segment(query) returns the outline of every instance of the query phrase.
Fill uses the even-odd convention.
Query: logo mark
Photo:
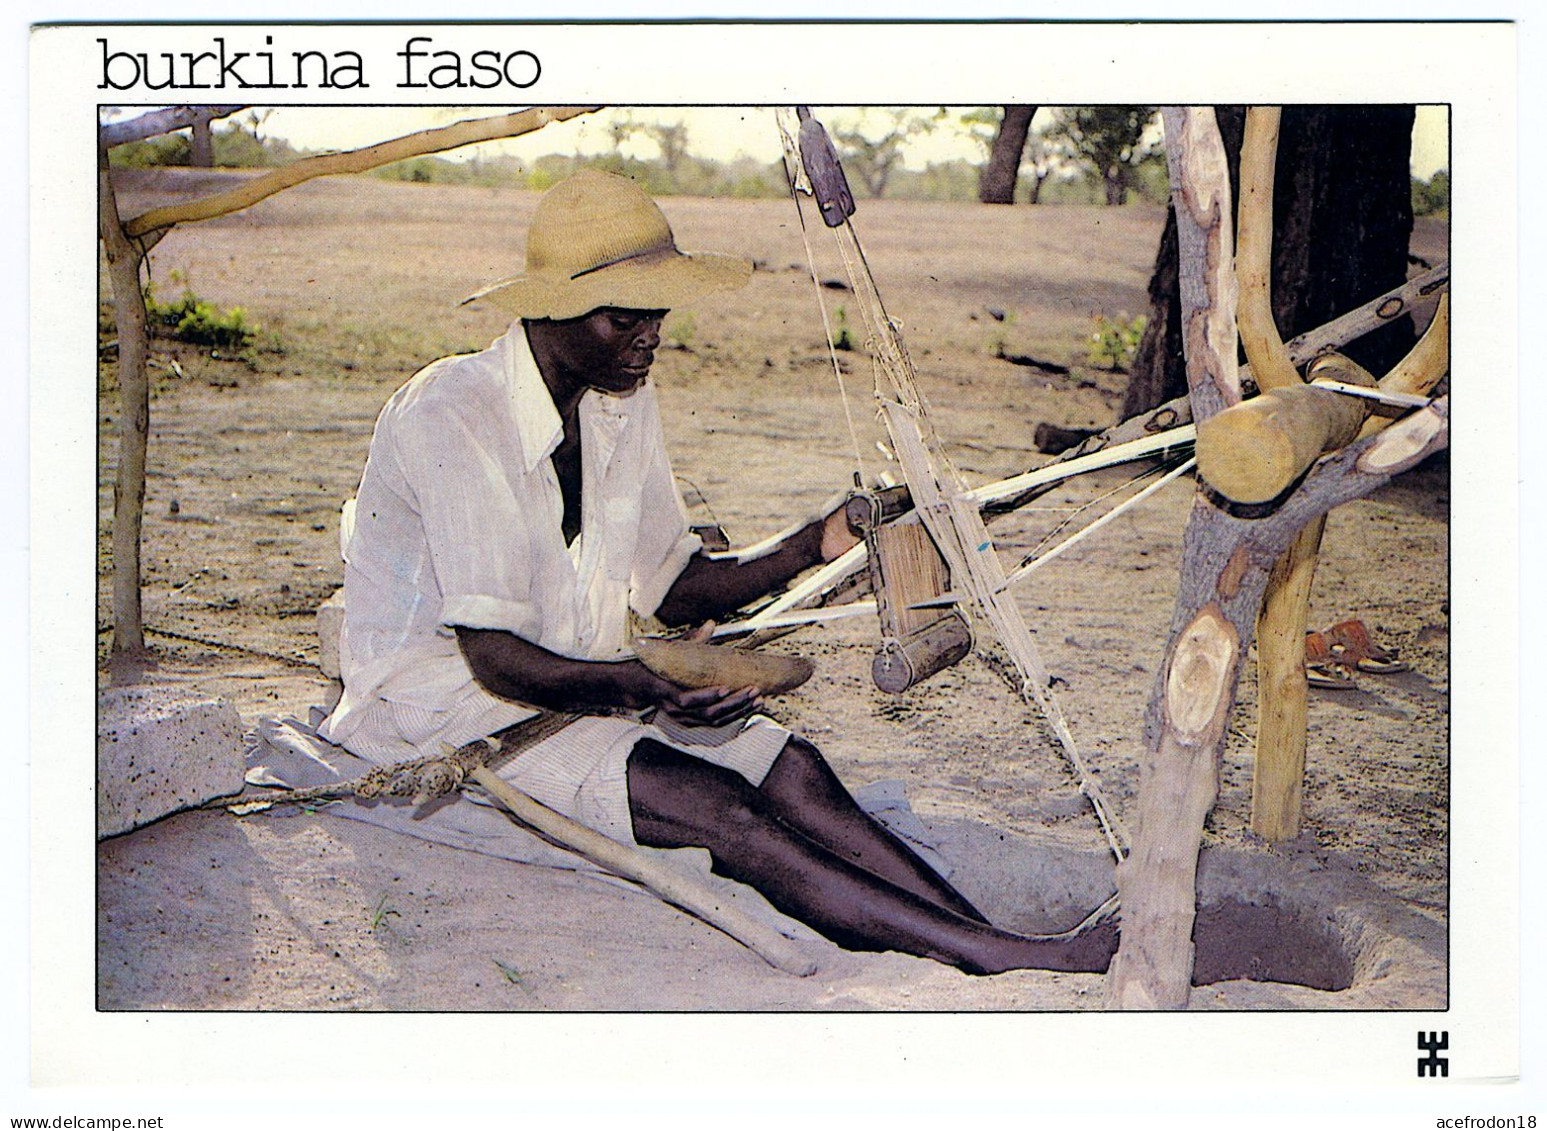
[[[1448,1049],[1448,1031],[1426,1033],[1420,1030],[1417,1035],[1417,1047],[1428,1054],[1417,1059],[1417,1077],[1448,1077],[1448,1058],[1439,1056],[1438,1051]]]

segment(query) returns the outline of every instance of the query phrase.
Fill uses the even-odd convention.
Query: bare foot
[[[976,960],[968,959],[960,964],[962,969],[975,974],[993,974],[1015,969],[1041,969],[1068,972],[1105,973],[1118,946],[1119,930],[1116,918],[1107,918],[1071,939],[1036,939],[995,931]]]

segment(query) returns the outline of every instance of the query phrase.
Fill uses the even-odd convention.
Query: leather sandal
[[[1392,674],[1407,671],[1410,665],[1399,658],[1396,650],[1383,648],[1372,640],[1364,624],[1358,619],[1349,619],[1331,627],[1322,634],[1327,640],[1333,654],[1341,662],[1351,664],[1360,671],[1377,674]]]
[[[1306,635],[1305,648],[1305,675],[1309,686],[1326,690],[1353,690],[1357,686],[1354,677],[1354,667],[1333,651],[1333,647],[1325,633],[1311,632]]]

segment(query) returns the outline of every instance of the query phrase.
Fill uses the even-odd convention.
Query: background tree
[[[1050,138],[1045,133],[1033,132],[1028,136],[1022,164],[1032,178],[1027,202],[1034,205],[1040,203],[1043,185],[1068,162],[1069,156],[1065,145],[1061,139]]]
[[[690,137],[687,125],[682,121],[639,120],[629,114],[614,120],[608,127],[615,149],[620,151],[625,144],[636,135],[641,135],[654,144],[659,152],[659,159],[664,169],[667,191],[681,191],[687,162]]]
[[[871,198],[884,197],[890,179],[902,162],[904,147],[909,141],[932,131],[945,116],[943,109],[932,114],[925,114],[910,106],[868,111],[863,119],[843,126],[834,125],[830,131],[840,150],[846,172],[859,178]]]
[[[1059,111],[1053,125],[1047,132],[1048,137],[1066,140],[1074,159],[1090,168],[1102,181],[1106,205],[1119,205],[1125,203],[1134,172],[1154,148],[1144,140],[1145,131],[1156,115],[1153,106],[1115,106],[1066,107]]]
[[[1275,176],[1272,294],[1275,324],[1286,340],[1401,284],[1407,278],[1407,252],[1413,221],[1410,156],[1414,108],[1410,106],[1305,106],[1284,108]],[[1125,420],[1186,392],[1181,332],[1175,216],[1169,212],[1149,286],[1151,311],[1120,412]],[[1376,374],[1384,373],[1411,348],[1415,337],[1411,320],[1404,315],[1342,351]],[[1238,187],[1239,160],[1245,113],[1239,106],[1216,108],[1234,193]]]
[[[1003,108],[998,127],[989,146],[988,160],[981,173],[978,197],[983,204],[1012,204],[1023,154],[1037,107],[1028,105],[1008,105]],[[1040,190],[1040,179],[1035,189]]]
[[[201,114],[195,117],[191,126],[191,142],[189,164],[195,167],[209,168],[214,165],[214,152],[211,122],[209,117]]]

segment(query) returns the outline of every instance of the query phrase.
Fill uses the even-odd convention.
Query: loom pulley
[[[856,489],[850,496],[845,511],[851,526],[863,535],[881,629],[881,640],[872,662],[872,680],[880,690],[897,695],[966,657],[971,651],[974,639],[966,617],[956,608],[916,607],[949,592],[949,569],[923,524],[905,513],[912,504],[905,486],[871,490]]]

